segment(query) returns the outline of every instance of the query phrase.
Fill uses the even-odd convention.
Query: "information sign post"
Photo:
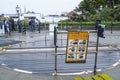
[[[68,34],[67,42],[66,53],[66,63],[74,63],[78,62],[82,63],[86,62],[86,58],[87,54],[88,46],[89,33],[88,32],[80,31],[82,32],[69,31]]]

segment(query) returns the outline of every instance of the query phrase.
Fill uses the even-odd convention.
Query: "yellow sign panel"
[[[68,32],[67,46],[66,49],[66,62],[85,62],[86,60],[87,51],[88,47],[88,43],[89,33],[87,32]]]

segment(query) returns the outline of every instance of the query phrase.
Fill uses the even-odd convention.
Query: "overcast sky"
[[[0,14],[4,13],[5,14],[11,13],[14,14],[16,13],[16,9],[15,8],[18,4],[21,8],[22,12],[24,12],[24,8],[26,8],[26,11],[33,11],[39,13],[41,13],[45,15],[52,14],[61,14],[63,12],[68,12],[72,10],[76,7],[78,6],[78,4],[83,0],[0,0]]]

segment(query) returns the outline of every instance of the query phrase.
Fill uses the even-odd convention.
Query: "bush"
[[[104,25],[109,26],[118,26],[119,27],[120,26],[120,22],[116,22],[110,21],[112,22],[103,22]]]
[[[68,21],[70,22],[64,21],[60,22],[58,24],[60,27],[61,23],[64,27],[65,25],[70,26],[81,26],[79,25],[86,26],[95,26],[95,22],[90,21],[92,22],[72,22]],[[120,22],[108,21],[110,22],[103,22],[101,23],[107,26],[112,26],[110,25],[115,26],[120,26]]]

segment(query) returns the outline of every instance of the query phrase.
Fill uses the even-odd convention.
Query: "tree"
[[[105,1],[103,0],[84,0],[81,2],[80,3],[78,6],[79,7],[76,7],[74,11],[79,12],[86,17],[86,21],[91,14],[92,14],[92,15],[97,13],[99,10],[100,5],[106,6],[105,5]]]
[[[106,4],[108,8],[114,8],[114,6],[116,6],[120,4],[120,0],[106,0]]]
[[[78,21],[78,14],[74,13],[73,12],[71,16],[69,16],[72,22],[73,21]]]
[[[120,14],[119,11],[120,13],[120,6],[117,6],[120,4],[120,0],[84,0],[80,2],[78,6],[79,7],[77,7],[73,10],[77,13],[81,13],[78,15],[79,17],[80,18],[84,21],[92,20],[101,19],[104,21],[108,21],[115,20],[120,21],[120,16],[119,18]],[[102,11],[100,10],[100,6],[104,6],[103,7]],[[116,5],[117,7],[115,10]],[[74,15],[73,17],[75,18]]]
[[[109,21],[113,20],[113,15],[112,17],[113,13],[112,14],[113,10],[114,9],[108,8],[104,8],[101,13],[101,20],[104,21]]]
[[[120,5],[118,5],[113,11],[114,20],[120,21]]]

